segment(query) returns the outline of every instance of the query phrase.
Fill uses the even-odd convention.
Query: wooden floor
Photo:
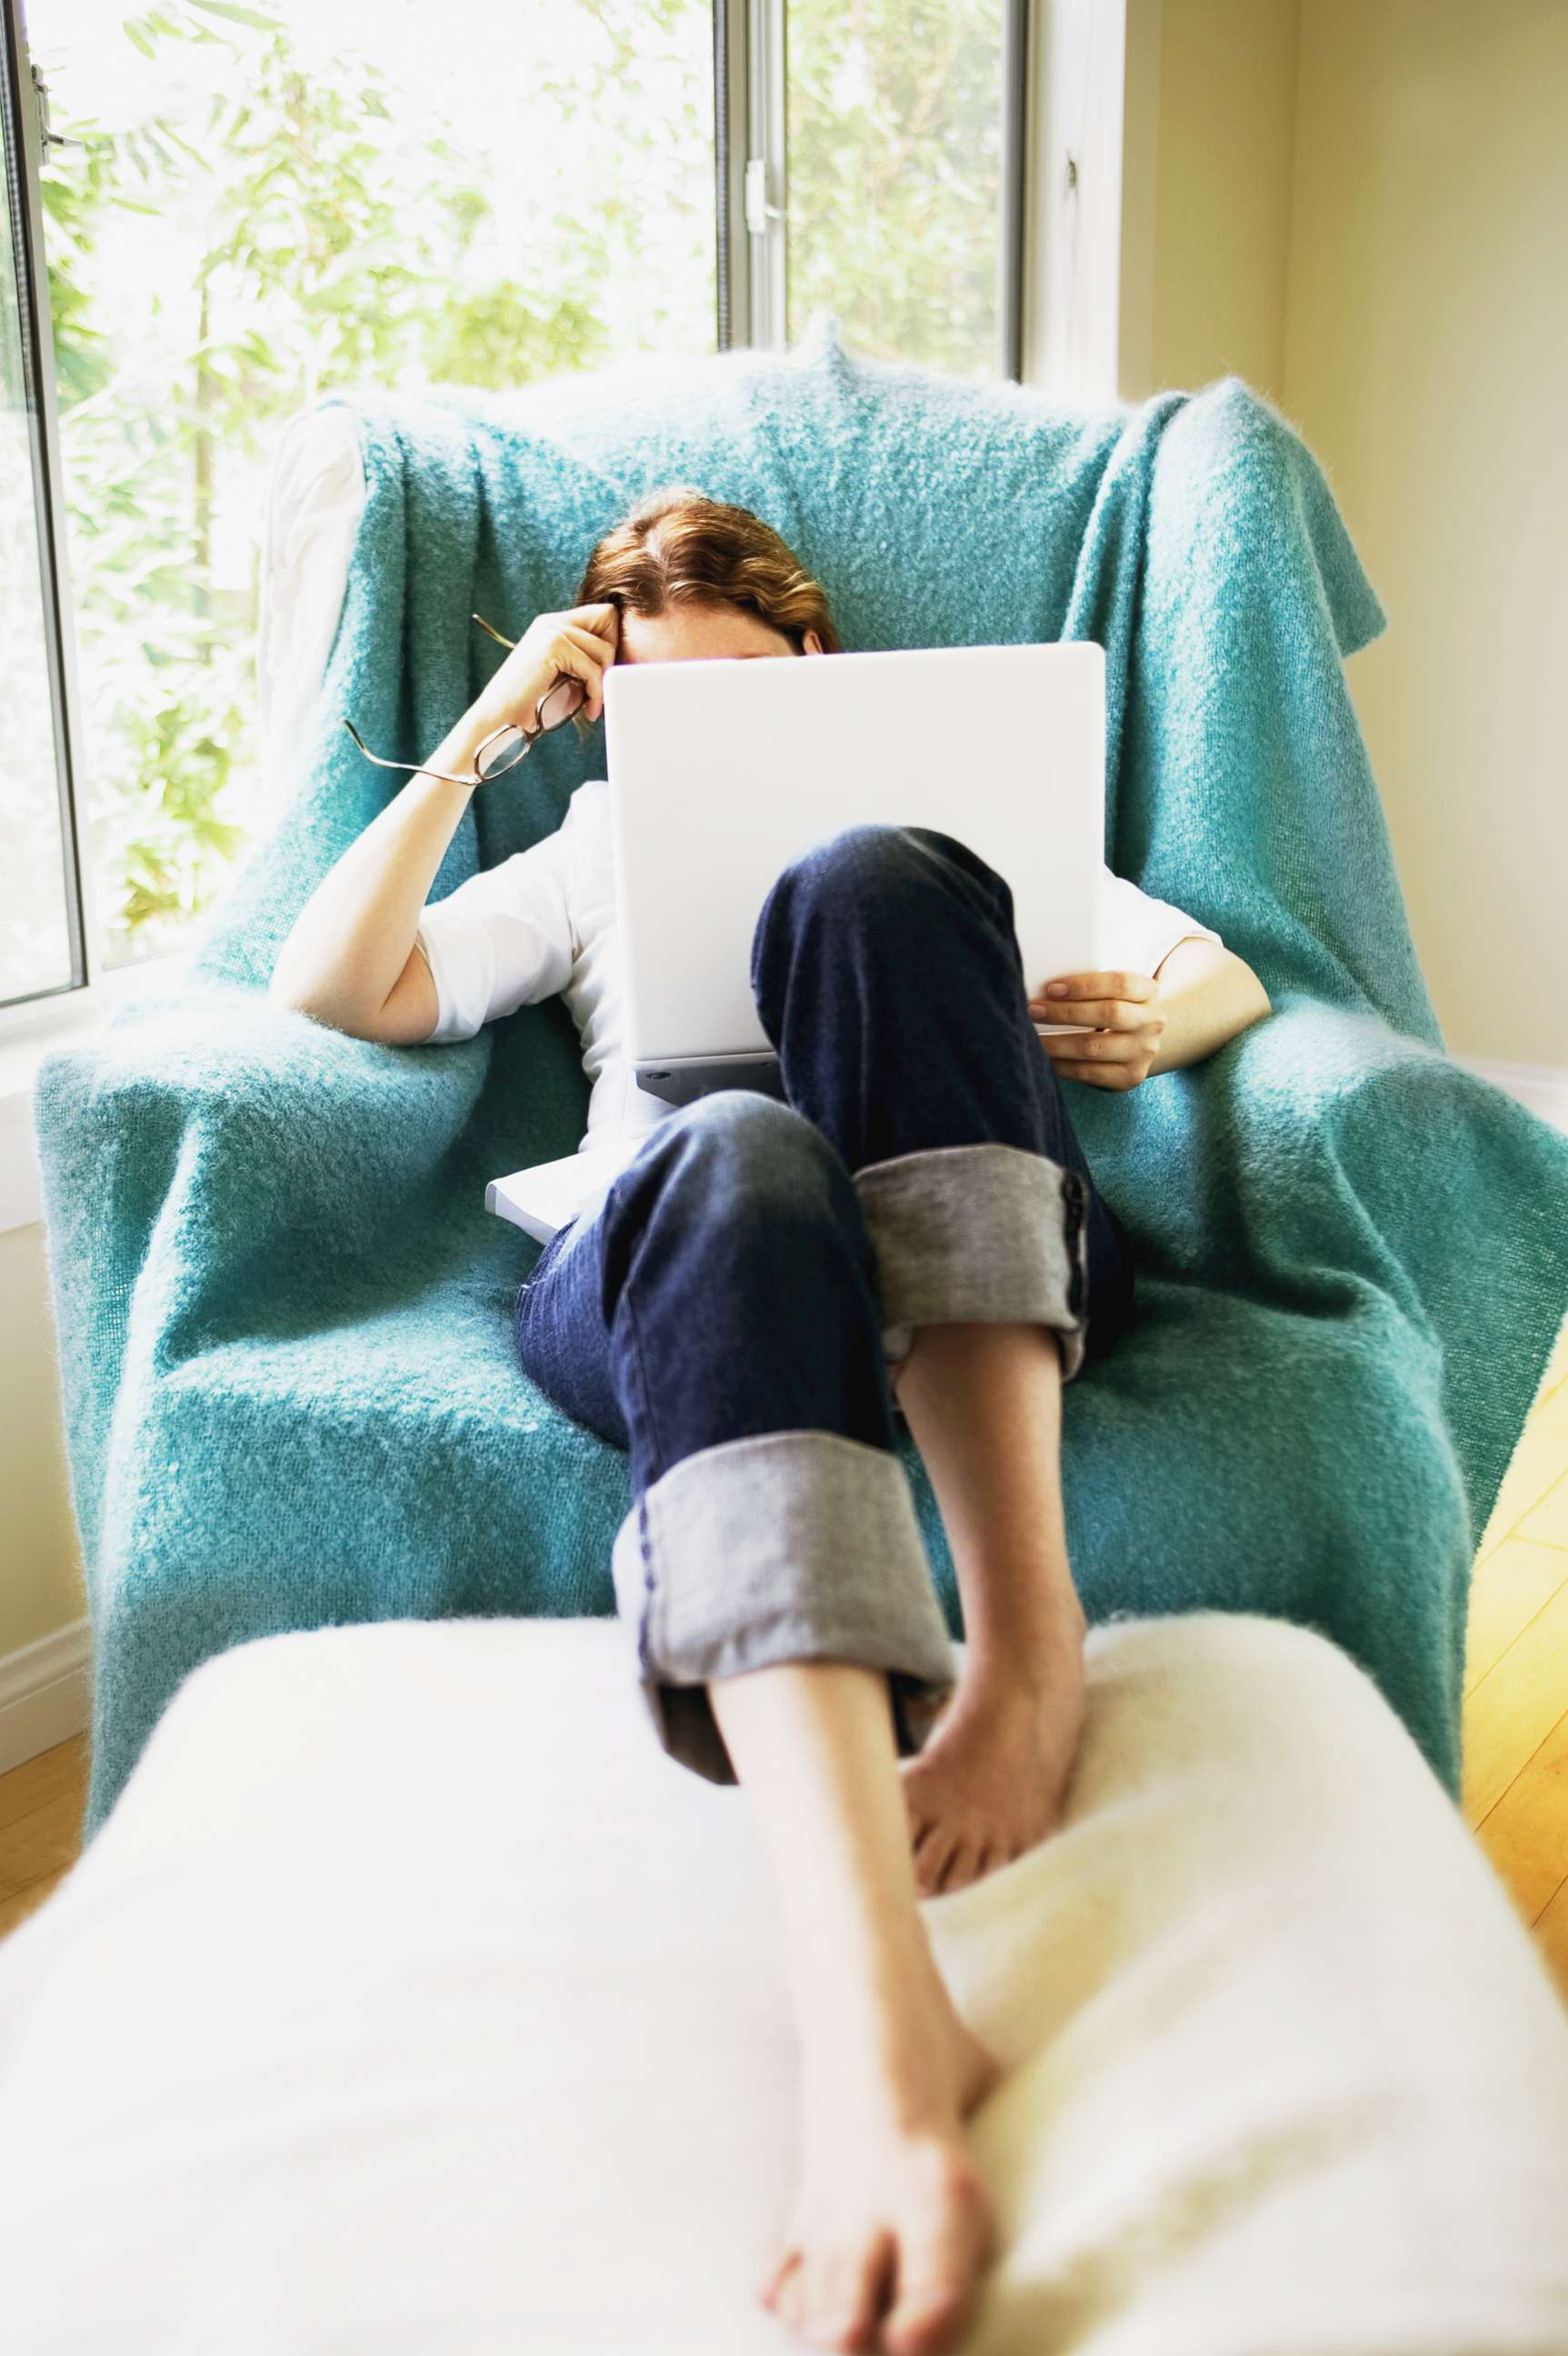
[[[1543,1951],[1568,2002],[1568,1327],[1564,1324],[1478,1551],[1469,1612],[1464,1729],[1464,1813]]]
[[[1470,1612],[1465,1719],[1465,1814],[1542,1948],[1568,2000],[1568,1328],[1564,1326],[1478,1551]],[[75,1738],[0,1777],[0,1938],[27,1916],[68,1871],[77,1854],[86,1773],[86,1738]]]

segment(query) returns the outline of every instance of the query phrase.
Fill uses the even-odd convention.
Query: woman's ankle
[[[997,2064],[959,2017],[943,1988],[940,2003],[864,2013],[850,2004],[831,2016],[803,2016],[800,2019],[802,2091],[807,2121],[846,2123],[852,2115],[890,2133],[906,2134],[949,2127],[962,2118],[998,2074]]]
[[[1044,1699],[1081,1677],[1089,1622],[1077,1591],[1069,1581],[1021,1624],[977,1632],[966,1640],[964,1664],[956,1698],[968,1706],[979,1699],[1008,1699],[1015,1696]]]

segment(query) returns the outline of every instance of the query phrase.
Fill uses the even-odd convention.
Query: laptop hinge
[[[783,1100],[784,1095],[778,1055],[770,1053],[695,1057],[673,1064],[639,1061],[635,1066],[638,1086],[670,1104],[685,1105],[724,1088],[746,1088]]]

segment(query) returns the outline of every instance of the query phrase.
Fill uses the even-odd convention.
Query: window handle
[[[754,235],[765,234],[768,219],[783,220],[787,218],[786,209],[769,202],[766,195],[767,159],[758,157],[747,160],[745,176],[745,207],[747,231]]]
[[[48,86],[35,61],[31,66],[31,77],[40,145],[46,150],[50,147],[70,145],[84,146],[86,143],[80,139],[55,132],[50,124]]]

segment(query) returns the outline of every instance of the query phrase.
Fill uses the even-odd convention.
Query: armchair
[[[869,647],[1094,636],[1108,649],[1107,859],[1215,926],[1261,975],[1277,1011],[1210,1058],[1116,1095],[1079,1088],[1072,1107],[1090,1162],[1138,1248],[1139,1324],[1063,1398],[1067,1534],[1089,1619],[1210,1608],[1262,1612],[1318,1629],[1370,1673],[1454,1795],[1468,1568],[1568,1301],[1568,1141],[1444,1055],[1342,665],[1384,622],[1320,471],[1290,425],[1236,378],[1089,415],[1033,393],[850,357],[831,316],[788,355],[745,350],[489,394],[326,403],[279,461],[270,543],[274,572],[310,575],[306,621],[270,606],[263,665],[277,809],[199,945],[187,984],[44,1062],[34,1095],[75,1508],[88,1569],[94,1648],[92,1836],[180,1682],[204,1659],[256,1636],[355,1621],[610,1614],[609,1540],[630,1499],[622,1458],[539,1396],[516,1367],[508,1312],[538,1247],[483,1211],[487,1176],[575,1146],[588,1088],[563,1006],[528,1007],[459,1046],[397,1048],[340,1037],[266,1000],[275,952],[316,882],[398,784],[360,759],[339,723],[346,710],[389,755],[428,753],[499,655],[467,622],[476,607],[505,626],[567,600],[590,542],[640,489],[679,475],[766,514],[826,583],[846,645]],[[433,898],[550,830],[603,753],[557,730],[504,791],[474,798],[433,886]],[[905,1459],[950,1628],[962,1627],[935,1502],[908,1437]]]

